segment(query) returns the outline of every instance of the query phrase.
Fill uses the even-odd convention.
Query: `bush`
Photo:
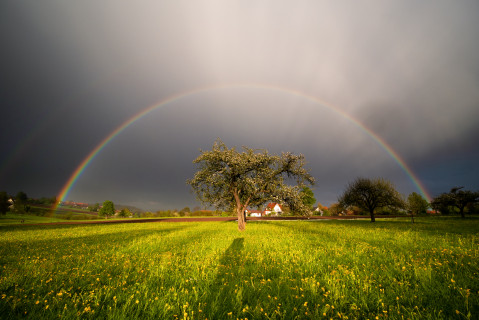
[[[172,210],[167,210],[163,211],[157,211],[155,216],[160,217],[170,217],[174,216],[171,211]]]
[[[146,212],[144,212],[140,214],[140,217],[144,218],[148,218],[153,217],[153,213],[148,211]]]
[[[214,215],[213,211],[207,210],[200,210],[198,211],[194,211],[189,213],[189,216],[214,216]]]
[[[52,210],[48,210],[44,212],[43,216],[46,217],[50,218],[54,217],[54,211]]]
[[[327,209],[323,209],[322,212],[323,210],[323,216],[331,216],[331,212]]]

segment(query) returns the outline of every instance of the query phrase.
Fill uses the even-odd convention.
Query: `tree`
[[[371,217],[371,222],[375,222],[374,210],[385,207],[396,208],[404,208],[405,204],[400,194],[396,190],[392,183],[386,180],[380,178],[376,179],[358,178],[356,180],[348,185],[345,192],[340,197],[338,200],[342,207],[356,206],[369,212]]]
[[[102,204],[104,205],[100,208],[99,213],[100,216],[105,216],[106,219],[111,216],[115,214],[115,210],[114,205],[112,201],[107,200]]]
[[[195,174],[193,178],[187,181],[192,187],[198,198],[202,203],[212,205],[217,208],[223,208],[234,209],[238,218],[238,227],[240,231],[244,230],[246,222],[244,213],[247,207],[258,207],[267,201],[286,202],[293,211],[306,213],[308,209],[303,205],[300,193],[301,187],[307,183],[314,184],[314,179],[304,167],[305,163],[303,155],[294,155],[290,153],[284,153],[280,156],[276,155],[270,155],[267,150],[256,150],[243,146],[243,152],[239,152],[234,148],[229,149],[219,138],[215,142],[211,151],[200,151],[200,155],[193,162],[199,165],[199,169]],[[286,185],[285,177],[296,180],[296,186]]]
[[[119,216],[124,218],[129,217],[131,216],[131,212],[128,208],[124,208],[120,211]]]
[[[100,204],[98,203],[96,203],[93,205],[88,206],[88,210],[91,212],[98,212],[99,208],[100,210]]]
[[[427,212],[427,210],[430,206],[427,200],[426,200],[420,195],[415,192],[413,192],[408,196],[407,201],[407,208],[411,213],[412,222],[414,223],[414,214],[418,215],[418,214]]]
[[[6,214],[9,210],[9,208],[11,204],[9,200],[10,200],[10,198],[6,191],[1,191],[0,194],[0,214],[6,215]]]
[[[330,215],[334,216],[338,216],[340,214],[344,211],[344,207],[339,203],[334,203],[330,205],[329,210]]]
[[[440,195],[433,199],[431,205],[435,208],[446,208],[450,206],[456,207],[461,215],[462,218],[465,218],[465,214],[464,209],[470,204],[479,202],[479,192],[475,192],[468,190],[460,190],[465,187],[456,187],[451,189],[449,193],[444,193]]]
[[[181,215],[179,216],[184,216],[189,214],[191,212],[189,207],[184,207],[186,208],[181,209],[179,213]]]
[[[24,214],[27,210],[28,212],[30,208],[28,205],[28,198],[25,192],[19,191],[13,199],[14,203],[14,208],[15,212],[22,214]]]
[[[300,195],[302,199],[302,202],[304,206],[311,209],[314,205],[316,203],[316,199],[313,192],[309,187],[305,186],[304,186],[301,188]]]

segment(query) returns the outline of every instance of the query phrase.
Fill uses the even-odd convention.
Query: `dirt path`
[[[102,220],[80,221],[50,222],[52,223],[24,224],[22,225],[27,226],[50,225],[69,225],[92,224],[110,224],[133,223],[171,222],[200,222],[223,221],[235,221],[238,219],[234,217],[207,217],[203,218],[195,217],[190,218],[168,218],[146,219],[135,219],[113,220]],[[311,217],[248,217],[246,221],[286,221],[309,220],[340,220],[363,219],[370,219],[369,216],[318,216]],[[389,218],[406,217],[404,216],[391,216],[376,216],[376,218]]]

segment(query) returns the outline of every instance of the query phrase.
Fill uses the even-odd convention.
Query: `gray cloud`
[[[368,3],[317,1],[294,2],[190,1],[161,2],[145,1],[133,4],[48,1],[26,5],[8,0],[0,11],[0,32],[4,42],[1,62],[1,105],[6,114],[0,142],[6,148],[0,162],[0,187],[13,192],[24,190],[38,196],[56,193],[81,161],[99,142],[124,121],[147,107],[175,94],[214,84],[237,83],[256,83],[289,88],[317,97],[346,112],[366,125],[402,156],[432,192],[439,192],[438,187],[465,181],[477,189],[476,146],[479,94],[479,43],[476,38],[478,4],[476,0],[457,3],[446,1],[378,1]],[[367,134],[338,113],[300,97],[276,90],[233,87],[203,92],[180,99],[138,121],[112,141],[95,159],[79,179],[69,196],[80,201],[100,201],[109,197],[118,202],[149,203],[146,207],[179,207],[194,201],[184,181],[195,171],[191,161],[198,155],[198,148],[208,149],[218,136],[230,145],[269,148],[272,152],[291,151],[305,154],[318,181],[316,195],[322,202],[331,203],[347,182],[357,176],[384,176],[396,182],[401,191],[407,193],[415,190],[410,180],[392,158]]]

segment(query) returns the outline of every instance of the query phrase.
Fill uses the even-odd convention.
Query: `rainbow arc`
[[[285,93],[302,98],[331,110],[347,119],[374,140],[380,147],[386,151],[393,160],[397,163],[410,179],[420,193],[426,200],[430,201],[431,197],[421,182],[411,169],[398,153],[377,134],[358,120],[354,118],[340,108],[309,94],[293,89],[265,84],[247,83],[245,84],[225,84],[201,87],[175,94],[148,107],[126,120],[102,140],[81,162],[76,168],[62,188],[57,197],[57,209],[60,202],[65,200],[78,179],[92,161],[108,144],[112,140],[134,123],[150,113],[158,109],[166,106],[183,98],[205,92],[229,88],[246,88],[266,90]]]

